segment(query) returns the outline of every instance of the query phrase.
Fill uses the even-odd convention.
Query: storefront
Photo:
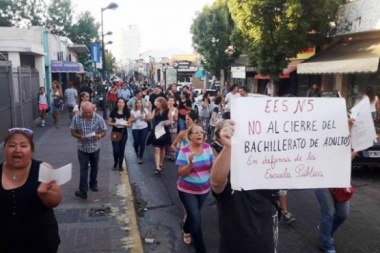
[[[52,60],[51,62],[51,66],[52,80],[58,80],[59,82],[62,86],[62,90],[65,90],[68,86],[68,82],[71,81],[75,81],[77,78],[77,74],[85,73],[84,69],[82,64],[78,62],[62,61]]]
[[[360,92],[364,92],[367,86],[374,86],[377,92],[380,93],[380,74],[379,69],[380,47],[380,34],[374,33],[369,34],[360,34],[360,36],[350,36],[340,37],[340,40],[303,63],[299,64],[297,74],[320,75],[322,90],[339,90],[342,96],[349,99]]]
[[[374,86],[376,94],[380,94],[380,73],[379,69],[380,49],[380,31],[377,25],[380,21],[380,17],[374,10],[379,2],[374,0],[364,1],[363,0],[347,4],[341,7],[338,13],[337,32],[332,44],[311,58],[298,65],[297,72],[301,78],[310,77],[314,77],[313,82],[318,80],[321,85],[322,90],[327,91],[336,90],[340,92],[343,97],[347,98],[347,104],[349,108],[352,105],[354,97],[359,93],[364,93],[368,86]],[[357,10],[353,15],[352,10]]]

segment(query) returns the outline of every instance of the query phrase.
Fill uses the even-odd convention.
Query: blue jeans
[[[91,188],[97,186],[97,179],[98,167],[100,150],[98,150],[92,153],[88,153],[78,150],[78,156],[80,167],[80,177],[79,190],[82,192],[87,194],[88,188],[88,163],[90,162],[91,171],[90,172],[90,180],[89,184]]]
[[[125,148],[128,137],[128,133],[127,129],[125,129],[121,140],[118,142],[112,142],[113,152],[114,162],[114,166],[112,167],[116,168],[116,166],[119,166],[119,168],[122,168],[122,164],[123,164]]]
[[[179,191],[179,197],[185,209],[186,209],[187,215],[183,228],[184,233],[190,233],[192,237],[196,251],[198,253],[202,253],[206,252],[205,246],[202,233],[201,222],[201,208],[208,195],[208,193],[200,195],[191,194]]]
[[[333,236],[336,231],[349,215],[349,201],[345,202],[338,202],[334,201],[332,194],[328,188],[323,188],[319,189],[315,189],[315,194],[320,204],[321,210],[319,228],[319,243],[321,248],[325,250],[335,250],[333,243]]]
[[[179,118],[178,119],[178,131],[176,132],[180,133],[179,132],[186,129],[186,123],[185,119]]]
[[[143,157],[144,151],[145,149],[147,136],[149,131],[148,127],[147,127],[143,129],[133,129],[132,132],[133,137],[134,141],[133,145],[137,156],[142,159]]]

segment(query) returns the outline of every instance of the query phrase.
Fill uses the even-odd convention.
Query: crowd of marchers
[[[42,128],[45,124],[46,111],[52,110],[55,127],[60,128],[60,114],[66,107],[71,121],[71,136],[77,140],[77,152],[80,169],[79,188],[73,194],[86,201],[89,189],[94,194],[99,191],[97,174],[100,155],[100,140],[106,136],[108,127],[111,127],[110,140],[112,144],[114,163],[110,165],[110,170],[123,171],[124,152],[129,133],[132,133],[134,151],[138,164],[144,163],[144,155],[147,144],[153,147],[155,167],[151,171],[159,176],[165,170],[165,161],[174,161],[178,170],[177,191],[183,206],[182,236],[184,244],[193,244],[196,253],[208,252],[203,239],[201,221],[201,207],[210,194],[217,200],[220,238],[219,253],[275,253],[277,249],[279,218],[289,225],[296,220],[288,210],[286,198],[288,190],[263,190],[233,191],[230,182],[231,138],[234,132],[234,123],[230,118],[231,101],[235,98],[249,96],[246,87],[228,86],[222,91],[210,92],[205,89],[198,94],[192,87],[182,86],[180,91],[175,83],[164,89],[160,85],[150,86],[146,82],[137,87],[126,83],[113,83],[94,104],[95,95],[91,81],[86,85],[78,89],[72,84],[63,92],[58,81],[53,81],[52,99],[48,99],[45,89],[41,87],[38,99],[38,106]],[[32,130],[25,128],[11,128],[4,142],[5,161],[0,166],[0,203],[0,252],[57,252],[60,242],[57,222],[52,210],[61,202],[61,189],[54,180],[43,183],[38,181],[39,169],[52,166],[33,159],[34,146]],[[335,253],[333,235],[349,215],[349,201],[338,202],[329,189],[315,189],[315,194],[320,203],[321,211],[319,226],[319,246],[324,252]],[[318,88],[313,86],[309,96],[318,96]],[[103,110],[103,117],[97,113],[97,106]],[[193,110],[195,104],[199,105],[197,110]]]

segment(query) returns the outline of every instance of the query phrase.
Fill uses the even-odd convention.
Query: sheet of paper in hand
[[[156,126],[155,131],[155,135],[156,139],[158,139],[165,134],[165,128],[163,126],[159,127],[160,126]]]
[[[370,109],[370,102],[368,97],[363,99],[356,105],[351,109],[352,117],[355,120],[352,127],[351,132],[352,143],[352,147],[354,151],[360,151],[365,150],[370,147],[374,145],[374,141],[377,136],[375,128]]]
[[[294,189],[313,188],[346,187],[350,186],[351,164],[350,158],[351,152],[351,144],[345,100],[338,98],[304,98],[288,97],[284,98],[262,97],[243,97],[232,100],[231,118],[236,122],[234,134],[232,138],[231,179],[232,188],[236,190],[267,189]]]
[[[72,165],[71,163],[61,167],[57,169],[53,169],[52,167],[45,163],[40,164],[39,177],[39,182],[43,182],[46,183],[52,180],[56,180],[57,185],[62,185],[71,180],[72,174]]]
[[[91,138],[95,136],[97,134],[94,132],[92,132],[85,135],[86,138]]]
[[[115,124],[116,122],[116,127],[119,128],[125,128],[127,124],[127,121],[123,119],[116,119]]]

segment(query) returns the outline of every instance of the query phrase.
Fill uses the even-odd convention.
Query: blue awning
[[[206,71],[204,70],[200,70],[196,72],[195,73],[195,78],[201,78],[205,76],[206,75]]]
[[[83,66],[82,64],[78,62],[64,61],[60,61],[52,60],[51,63],[51,72],[54,73],[79,73],[83,72]]]

